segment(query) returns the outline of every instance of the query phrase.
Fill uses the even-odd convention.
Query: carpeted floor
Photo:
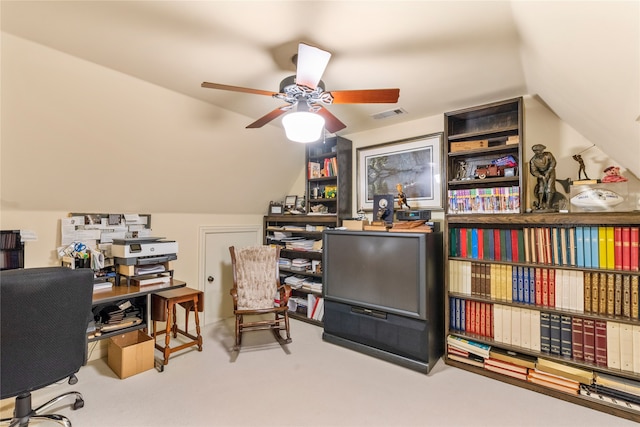
[[[204,348],[202,352],[192,349],[173,355],[162,373],[152,369],[121,381],[108,366],[106,359],[94,360],[80,370],[76,386],[61,384],[34,393],[34,407],[67,390],[78,390],[84,394],[85,407],[74,412],[67,402],[54,410],[69,417],[75,427],[216,426],[542,426],[610,427],[638,425],[633,422],[454,368],[439,361],[428,376],[321,340],[322,328],[292,319],[292,343],[284,348],[277,345],[268,331],[245,334],[243,349],[235,356],[229,352],[233,339],[232,322],[224,321],[203,328]],[[11,408],[6,399],[2,404],[2,415],[6,416]]]

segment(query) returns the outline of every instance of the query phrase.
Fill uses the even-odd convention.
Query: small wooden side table
[[[202,351],[202,340],[199,322],[199,312],[203,312],[204,301],[203,296],[203,292],[192,288],[185,287],[152,294],[152,311],[151,316],[153,323],[153,336],[155,347],[163,352],[164,357],[163,364],[167,366],[169,357],[172,353],[195,345],[198,345],[198,351]],[[186,309],[186,320],[184,330],[178,328],[176,320],[176,307],[178,304]],[[174,347],[170,346],[171,333],[175,339],[178,333],[192,340]],[[193,335],[188,332],[188,315],[192,309],[194,313],[196,329],[196,335]],[[157,332],[156,321],[166,321],[166,330]],[[165,333],[165,346],[157,345],[156,337]]]

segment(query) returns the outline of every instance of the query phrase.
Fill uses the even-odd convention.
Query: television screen
[[[426,248],[426,238],[424,234],[414,233],[356,232],[332,230],[324,232],[323,279],[323,295],[328,299],[380,311],[418,318],[426,320],[426,274],[425,270]]]

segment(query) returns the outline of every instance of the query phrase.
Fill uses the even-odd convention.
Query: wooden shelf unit
[[[321,204],[327,207],[329,213],[337,216],[336,224],[339,224],[341,220],[351,217],[352,189],[351,183],[352,177],[352,142],[344,137],[336,136],[320,142],[309,144],[306,151],[306,168],[307,166],[305,193],[305,208],[308,213],[312,212],[311,207]],[[312,162],[319,166],[321,176],[316,177],[312,176],[311,167]],[[328,186],[333,186],[336,190],[335,197],[329,197],[326,190]],[[333,169],[325,168],[325,163],[333,163],[337,168],[337,174]]]
[[[290,258],[288,259],[303,258],[312,261],[322,261],[322,251],[306,251],[286,249],[284,243],[273,238],[274,231],[291,233],[292,236],[297,236],[318,241],[322,241],[322,229],[315,231],[306,231],[306,225],[322,227],[323,229],[336,227],[338,220],[337,215],[274,215],[264,217],[263,225],[264,233],[264,244],[276,244],[281,246],[281,258]],[[322,272],[302,271],[293,270],[289,268],[280,267],[281,277],[292,275],[298,275],[314,279],[317,282],[322,282]],[[300,288],[298,289],[292,289],[292,297],[308,298],[307,295],[311,294],[317,297],[322,297],[322,292]],[[320,326],[323,322],[311,319],[304,314],[290,311],[290,316],[294,318]],[[300,227],[304,229],[297,229]]]
[[[468,228],[519,230],[525,228],[555,228],[593,227],[640,226],[640,211],[628,212],[574,213],[489,214],[446,215],[447,235],[445,242],[445,253],[446,257],[445,270],[446,283],[445,314],[445,336],[452,334],[496,348],[545,359],[573,367],[634,381],[640,382],[640,373],[611,367],[575,358],[574,354],[570,357],[511,344],[507,344],[502,340],[496,341],[491,333],[482,335],[456,329],[452,322],[452,298],[478,302],[490,305],[492,310],[497,305],[518,309],[523,309],[597,321],[613,322],[640,328],[640,318],[621,314],[604,314],[590,310],[541,305],[516,301],[507,301],[502,295],[472,294],[454,284],[459,277],[460,270],[455,270],[454,262],[465,262],[549,269],[562,270],[572,273],[601,273],[625,276],[640,276],[639,271],[579,266],[577,262],[573,265],[558,264],[554,262],[541,263],[528,260],[513,259],[491,260],[486,256],[481,259],[476,258],[457,256],[450,237],[456,228]],[[445,363],[469,371],[606,413],[635,421],[640,423],[640,411],[587,397],[579,394],[571,394],[496,373],[451,359],[445,353]],[[640,356],[633,353],[634,358]]]
[[[523,169],[524,125],[523,101],[521,97],[445,113],[444,118],[446,163],[445,170],[447,193],[446,214],[467,214],[471,212],[489,213],[489,198],[500,199],[496,196],[510,188],[510,195],[501,209],[516,213],[523,212],[525,176],[527,171]],[[496,164],[495,175],[479,172],[483,166]],[[508,158],[511,164],[506,169],[503,165]],[[480,200],[487,201],[480,204]]]

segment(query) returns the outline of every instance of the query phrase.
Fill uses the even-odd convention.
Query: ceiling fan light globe
[[[289,140],[296,142],[307,143],[316,141],[321,138],[325,123],[325,121],[323,117],[317,114],[309,112],[304,112],[297,111],[285,115],[282,120],[286,135]]]

